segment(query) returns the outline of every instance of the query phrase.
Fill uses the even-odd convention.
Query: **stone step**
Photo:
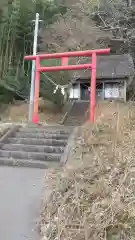
[[[61,158],[61,154],[51,153],[52,154],[48,153],[44,154],[41,152],[42,153],[36,152],[28,152],[18,151],[14,151],[0,150],[0,157],[8,158],[21,159],[29,159],[35,161],[33,160],[46,161],[55,162],[59,162]]]
[[[40,133],[49,134],[47,133],[52,134],[65,134],[63,135],[68,134],[66,135],[70,134],[73,129],[73,127],[66,127],[68,128],[64,127],[63,130],[61,126],[61,129],[57,128],[58,129],[48,128],[50,127],[46,128],[42,128],[38,127],[40,128],[35,127],[37,128],[31,127],[23,127],[19,129],[19,132],[30,133]]]
[[[76,122],[72,123],[74,122],[69,123],[71,122],[66,122],[65,125],[68,126],[72,126],[70,125],[74,126],[72,125],[77,126],[81,126],[83,124],[81,123]]]
[[[78,122],[82,122],[83,120],[78,119],[80,120],[77,119],[73,119],[69,118],[69,120],[68,118],[66,122],[72,122],[70,123]]]
[[[84,120],[84,118],[82,119],[81,117],[80,119],[74,118],[69,118],[65,121],[70,121],[70,122],[74,121],[72,122],[76,121],[74,122],[79,122]]]
[[[24,132],[18,132],[14,135],[18,138],[28,138],[43,139],[54,139],[63,140],[68,139],[68,136],[70,135],[64,134],[53,134],[47,133],[49,134],[39,133],[34,133],[30,132],[32,133]]]
[[[0,166],[5,166],[18,167],[35,168],[43,169],[54,168],[56,169],[62,167],[62,164],[57,162],[49,162],[41,161],[26,159],[16,159],[8,158],[0,157]]]
[[[60,147],[66,146],[67,142],[67,140],[62,140],[48,139],[44,139],[28,138],[9,138],[8,141],[9,143],[16,144],[22,144],[35,145],[39,145],[54,146],[62,146]]]
[[[18,151],[22,150],[20,151],[33,152],[52,153],[63,153],[64,151],[64,147],[54,146],[34,145],[17,144],[16,144],[4,144],[2,147],[3,150]]]
[[[70,125],[68,126],[70,126],[73,125],[71,126],[75,125],[73,126],[79,125],[83,123],[83,120],[67,119],[65,123],[65,124],[67,127],[69,123]]]
[[[70,118],[66,120],[64,124],[65,124],[67,127],[69,123],[70,125],[68,126],[74,126],[83,124],[84,121],[85,123],[84,119],[78,119],[80,120],[76,119],[72,119]]]
[[[28,129],[29,131],[33,130],[31,131],[45,131],[49,132],[47,131],[60,132],[58,131],[63,132],[71,132],[73,128],[72,126],[68,127],[64,127],[66,126],[59,124],[61,125],[51,125],[53,126],[49,125],[32,125],[26,124],[28,125],[24,126],[21,128],[23,132],[23,129]]]
[[[68,127],[71,126],[79,126],[83,124],[87,119],[86,113],[87,113],[89,106],[89,102],[86,102],[76,101],[73,106],[66,119],[65,120],[64,125]]]

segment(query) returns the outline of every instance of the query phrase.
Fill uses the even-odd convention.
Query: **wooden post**
[[[90,116],[89,118],[90,122],[94,122],[95,118],[95,114],[96,100],[96,53],[93,53],[92,56],[92,66],[91,79],[91,83],[90,81],[91,85],[90,100]]]
[[[78,84],[79,96],[78,100],[81,100],[81,90],[80,81]]]
[[[103,93],[102,98],[103,101],[105,97],[104,88],[104,82],[101,84],[103,84],[102,93]]]
[[[124,102],[126,102],[126,98],[127,86],[127,81],[125,79],[124,84]]]

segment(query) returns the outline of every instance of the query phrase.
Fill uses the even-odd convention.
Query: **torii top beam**
[[[57,53],[47,54],[49,53],[45,54],[33,55],[26,56],[25,55],[24,60],[36,60],[37,55],[40,59],[53,59],[67,57],[80,57],[87,56],[85,57],[92,56],[93,53],[96,53],[97,55],[108,54],[110,53],[110,49],[108,48],[109,49],[105,49],[89,50],[83,51],[71,52]]]

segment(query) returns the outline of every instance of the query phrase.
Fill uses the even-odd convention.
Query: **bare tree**
[[[91,14],[91,15],[93,19],[96,23],[98,27],[104,31],[108,32],[108,31],[112,33],[112,37],[114,42],[118,42],[122,43],[123,49],[121,50],[128,52],[132,53],[132,56],[135,58],[134,48],[135,44],[135,15],[134,17],[135,11],[135,1],[133,0],[99,0],[97,5],[94,8]],[[126,46],[124,49],[124,45]]]

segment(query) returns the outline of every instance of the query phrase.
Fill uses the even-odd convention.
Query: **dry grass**
[[[100,105],[97,111],[98,120],[94,127],[87,123],[80,128],[75,148],[73,150],[68,163],[68,167],[61,172],[55,173],[51,173],[46,180],[53,191],[48,200],[44,202],[44,207],[41,216],[41,232],[44,240],[52,240],[56,239],[63,240],[119,240],[131,240],[135,239],[135,158],[135,106],[131,103],[125,105],[121,103],[106,103]]]
[[[6,132],[7,130],[8,132],[8,128],[9,129],[14,125],[11,123],[0,123],[0,139]]]
[[[27,122],[28,120],[29,104],[20,102],[19,101],[17,102],[16,100],[16,103],[11,105],[8,105],[6,110],[6,107],[5,106],[6,112],[5,110],[2,114],[1,112],[1,117],[3,121],[18,122]],[[63,115],[63,113],[59,111],[54,111],[54,107],[50,102],[46,100],[46,101],[39,103],[39,121],[42,123],[50,124],[59,123]]]

